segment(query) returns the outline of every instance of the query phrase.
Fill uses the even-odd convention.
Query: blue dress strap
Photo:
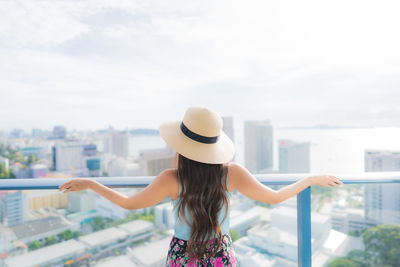
[[[178,198],[180,195],[180,179],[179,172],[177,172],[178,180]]]

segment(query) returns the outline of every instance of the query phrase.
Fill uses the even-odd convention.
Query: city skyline
[[[19,127],[15,127],[10,129],[0,128],[0,136],[6,134],[11,134],[16,131],[23,131],[24,135],[23,137],[28,137],[32,135],[37,135],[37,134],[45,136],[53,137],[54,133],[54,127],[65,127],[67,134],[83,133],[88,132],[103,132],[112,130],[117,131],[125,132],[126,131],[133,135],[154,135],[158,130],[158,126],[152,127],[141,127],[129,126],[117,128],[110,124],[103,127],[93,128],[71,128],[67,126],[58,124],[53,126],[49,125],[48,127],[44,128],[37,127],[33,128]],[[314,123],[316,124],[302,125],[298,125],[286,126],[282,125],[278,126],[274,124],[274,129],[342,129],[352,129],[383,128],[399,128],[400,126],[394,125],[380,126],[362,125],[356,126],[335,124],[323,123]],[[240,124],[235,131],[236,132],[239,130],[243,130],[246,121],[264,121],[269,119],[253,120],[255,119],[249,119],[247,120],[235,121],[235,124]],[[223,117],[229,117],[228,115]]]

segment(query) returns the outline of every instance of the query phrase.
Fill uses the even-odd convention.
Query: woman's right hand
[[[341,180],[335,176],[329,175],[316,175],[318,176],[313,176],[311,177],[312,181],[312,185],[313,184],[324,187],[331,187],[343,185],[343,181],[342,183]]]
[[[59,191],[66,190],[62,192],[64,193],[72,191],[80,191],[84,190],[89,189],[90,185],[95,182],[94,181],[90,179],[86,178],[75,178],[66,182],[59,186]]]

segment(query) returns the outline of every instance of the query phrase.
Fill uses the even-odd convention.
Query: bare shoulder
[[[158,177],[159,178],[163,180],[163,184],[168,187],[170,193],[170,197],[175,200],[178,196],[178,184],[177,169],[175,168],[169,168],[167,169],[166,169],[159,174]]]
[[[233,191],[236,189],[237,189],[238,185],[243,177],[245,175],[248,173],[247,169],[238,163],[234,162],[230,162],[227,164],[228,170],[228,191],[232,192]]]
[[[243,195],[254,200],[270,204],[275,203],[275,196],[276,196],[275,192],[266,186],[261,183],[252,175],[248,169],[238,163],[234,163],[229,167],[229,171],[231,172],[229,181],[231,185],[233,190],[237,190],[239,192]]]
[[[177,175],[177,169],[171,168],[169,168],[164,170],[156,177],[162,180],[166,183],[169,184],[177,184],[178,180]]]
[[[173,168],[169,168],[164,170],[158,175],[164,178],[162,179],[173,179],[174,177],[177,178],[177,169]]]

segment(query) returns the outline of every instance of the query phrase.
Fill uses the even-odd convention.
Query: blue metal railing
[[[311,193],[310,186],[297,195],[297,223],[298,245],[298,266],[305,267],[311,267],[312,256],[311,251]],[[24,190],[47,189],[58,189],[58,186],[72,178],[42,178],[40,179],[0,179],[0,190]],[[350,174],[328,173],[334,175],[340,178],[344,184],[372,184],[395,183],[400,183],[400,172],[366,172],[362,173]],[[107,186],[119,188],[124,187],[133,187],[138,188],[147,186],[156,177],[152,176],[138,176],[134,177],[89,177]],[[298,174],[260,174],[255,176],[260,182],[266,185],[285,185],[290,184],[307,177],[311,175],[319,175],[308,173],[300,173]]]

